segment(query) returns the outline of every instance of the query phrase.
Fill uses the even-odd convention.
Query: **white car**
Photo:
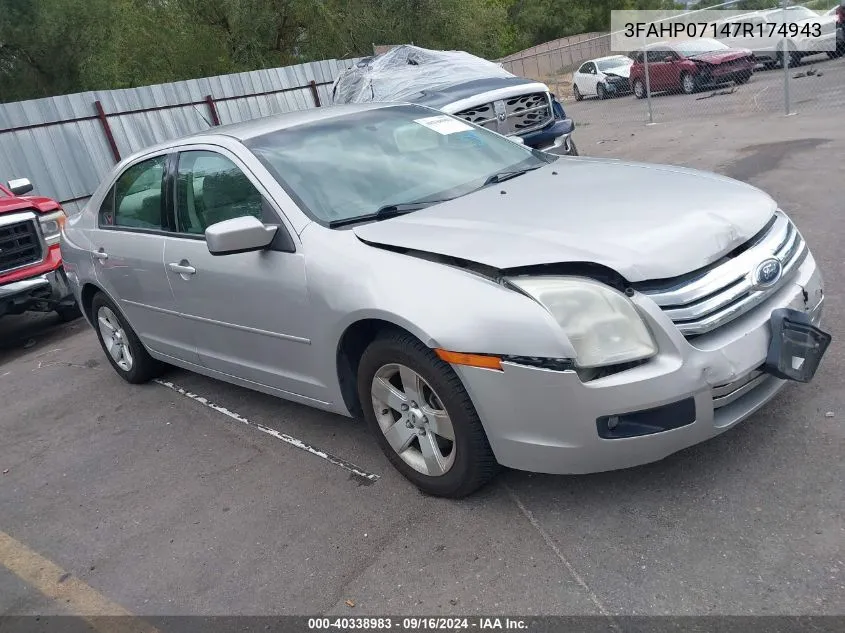
[[[798,66],[802,58],[825,52],[832,58],[837,56],[836,47],[837,31],[835,9],[822,15],[804,6],[791,6],[784,9],[779,8],[748,13],[726,20],[720,24],[750,24],[755,32],[762,31],[767,36],[761,37],[743,37],[740,33],[736,37],[720,38],[723,43],[734,48],[748,48],[752,50],[756,60],[768,67],[783,64],[783,37],[777,34],[776,29],[784,24],[796,25],[800,28],[818,24],[818,36],[810,37],[800,34],[788,37],[789,66]]]
[[[587,61],[580,66],[573,76],[573,94],[576,101],[580,101],[585,96],[595,96],[600,99],[604,99],[609,96],[630,92],[629,78],[630,70],[633,60],[627,56],[619,55],[614,55]]]

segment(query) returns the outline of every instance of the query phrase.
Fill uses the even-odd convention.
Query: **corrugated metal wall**
[[[124,157],[154,143],[207,129],[214,118],[206,98],[210,95],[221,124],[237,122],[274,114],[315,107],[315,94],[322,104],[330,103],[330,87],[335,77],[357,60],[323,60],[294,66],[256,71],[121,90],[95,91],[0,105],[0,178],[3,182],[16,177],[27,177],[34,183],[36,192],[62,201],[69,213],[79,209],[115,162],[115,156],[95,104],[100,102],[119,154]]]

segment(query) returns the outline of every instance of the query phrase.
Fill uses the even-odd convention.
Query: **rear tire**
[[[166,365],[151,357],[129,324],[114,303],[103,292],[98,292],[92,300],[91,311],[95,330],[104,353],[115,370],[123,379],[132,384],[140,384],[145,383],[161,374]]]
[[[646,85],[640,80],[638,79],[633,82],[633,90],[634,94],[637,99],[642,99],[647,96],[646,91]]]
[[[368,346],[360,360],[357,381],[358,394],[366,421],[382,450],[395,468],[422,491],[431,495],[453,498],[465,497],[480,488],[496,475],[499,468],[478,415],[465,389],[452,367],[410,334],[395,329],[383,333]],[[431,443],[435,443],[435,454],[440,461],[431,469]],[[431,427],[428,420],[433,416],[433,420],[446,420],[448,425],[439,421]],[[388,437],[401,448],[394,449]]]
[[[583,98],[583,96],[580,92],[576,84],[573,83],[573,94],[575,101],[581,101]]]

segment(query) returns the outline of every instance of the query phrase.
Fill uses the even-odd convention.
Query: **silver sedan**
[[[824,297],[819,270],[798,229],[768,195],[752,187],[717,175],[680,168],[548,155],[456,118],[416,105],[379,104],[309,110],[223,127],[147,149],[118,165],[64,230],[61,250],[74,292],[116,372],[131,384],[151,380],[168,364],[343,415],[365,418],[392,465],[427,493],[457,497],[472,493],[504,466],[549,473],[583,473],[627,467],[656,460],[729,429],[768,401],[789,380],[810,381],[830,339],[818,326]]]

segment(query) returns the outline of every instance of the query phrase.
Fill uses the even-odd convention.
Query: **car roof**
[[[597,62],[613,59],[630,59],[626,55],[622,54],[615,54],[617,55],[603,56],[605,57],[596,58],[588,60],[588,62]]]
[[[188,135],[172,139],[149,146],[124,158],[119,166],[133,161],[139,157],[191,143],[195,139],[207,140],[216,137],[232,138],[242,142],[261,135],[320,121],[351,115],[358,112],[394,107],[398,105],[416,105],[408,104],[377,102],[373,103],[334,105],[271,115],[241,122],[217,126]]]
[[[384,108],[396,105],[387,103],[366,103],[362,104],[353,104],[335,105],[308,109],[273,115],[236,123],[220,126],[191,135],[187,138],[220,134],[232,137],[238,140],[243,141],[268,133],[315,122],[345,116],[364,111]]]

